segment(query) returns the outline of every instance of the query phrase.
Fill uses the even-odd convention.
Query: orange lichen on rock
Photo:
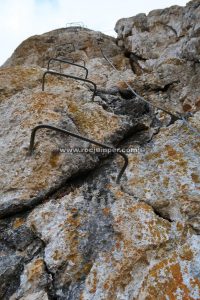
[[[0,100],[2,100],[26,88],[31,88],[31,89],[35,87],[41,83],[42,73],[42,69],[34,67],[28,67],[16,66],[11,68],[9,67],[0,69],[0,81],[1,95]]]
[[[35,260],[34,261],[30,266],[27,271],[27,276],[29,281],[34,281],[42,275],[44,271],[45,266],[44,263],[43,259],[39,258]]]
[[[183,267],[184,265],[180,258],[184,260],[191,260],[193,256],[191,250],[189,249],[185,249],[185,253],[179,257],[175,252],[170,258],[165,259],[158,263],[153,266],[150,270],[144,281],[141,289],[138,296],[138,299],[146,299],[150,300],[159,299],[166,299],[174,300],[178,299],[179,292],[181,294],[182,299],[188,299],[192,300],[193,299],[197,299],[192,297],[192,292],[190,288],[187,283],[187,280],[185,283],[183,276],[190,276],[187,266]],[[193,283],[193,287],[200,292],[200,281],[197,279],[191,278],[191,282]]]
[[[25,222],[26,221],[22,218],[16,218],[13,223],[13,228],[15,229],[21,227]]]
[[[97,140],[101,140],[107,137],[105,136],[110,134],[112,134],[112,132],[117,130],[117,129],[120,125],[120,121],[118,116],[109,114],[99,106],[95,104],[86,104],[85,106],[81,106],[78,104],[74,102],[70,102],[68,105],[68,110],[72,115],[73,120],[78,129],[82,132],[86,133],[90,137],[92,137]]]

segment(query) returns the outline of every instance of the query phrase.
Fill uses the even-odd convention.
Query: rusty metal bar
[[[73,58],[67,57],[69,58],[61,57],[56,57],[56,59],[60,59],[68,61],[70,60],[74,63],[75,62]],[[62,72],[61,61],[59,67],[60,65],[60,74]],[[48,64],[49,66],[49,62],[48,60]]]
[[[118,154],[122,156],[124,160],[124,164],[117,177],[116,181],[117,185],[120,181],[123,174],[125,170],[128,165],[128,158],[126,154],[122,152],[117,151],[114,147],[104,144],[98,142],[82,136],[71,132],[61,128],[49,125],[43,124],[36,126],[32,131],[30,140],[29,151],[29,155],[32,155],[33,153],[35,137],[37,130],[44,128],[54,130],[74,137],[101,147],[104,148],[112,150],[111,153],[113,152]]]
[[[56,57],[56,59],[61,59],[67,61],[71,60],[74,64],[75,62],[74,58],[70,57]]]
[[[50,58],[48,62],[48,65],[47,70],[49,71],[51,61],[57,61],[61,63],[61,62],[64,63],[76,66],[85,70],[86,73],[85,78],[86,79],[87,79],[88,73],[88,69],[84,66],[70,62],[62,59],[56,58]],[[61,71],[61,67],[60,65],[60,69]]]
[[[42,91],[44,91],[45,78],[46,74],[52,74],[50,75],[60,76],[73,79],[80,81],[82,81],[92,84],[94,87],[92,98],[92,102],[93,101],[96,93],[97,87],[97,85],[93,82],[87,79],[82,78],[70,75],[60,73],[53,71],[47,71],[43,74],[42,83]]]

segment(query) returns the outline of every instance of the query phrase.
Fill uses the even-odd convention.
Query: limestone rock
[[[35,65],[45,67],[49,59],[53,57],[58,57],[73,58],[77,61],[82,60],[82,59],[86,60],[98,57],[102,57],[99,47],[99,43],[104,48],[106,48],[106,55],[116,56],[120,54],[120,50],[115,43],[115,39],[105,35],[100,32],[96,32],[91,30],[86,29],[82,29],[75,31],[70,27],[68,28],[63,28],[59,29],[40,35],[31,37],[23,42],[15,51],[11,57],[3,66],[28,65]]]
[[[154,207],[162,215],[173,220],[181,220],[185,219],[199,231],[200,227],[199,218],[200,209],[199,202],[200,197],[199,188],[200,181],[199,176],[200,171],[199,166],[199,155],[200,149],[199,138],[184,125],[180,120],[168,128],[162,129],[156,137],[152,141],[146,149],[145,153],[129,154],[129,165],[127,171],[127,181],[125,190]],[[200,128],[200,113],[199,112],[189,121],[199,132]]]
[[[29,38],[20,45],[0,70],[0,116],[1,120],[0,145],[0,194],[0,299],[5,300],[100,300],[135,300],[162,299],[195,300],[200,299],[200,221],[199,217],[200,207],[199,153],[200,115],[199,81],[200,77],[199,56],[199,16],[200,0],[193,0],[184,7],[174,6],[118,21],[116,25],[117,39],[85,28],[77,27],[64,28]],[[53,125],[123,150],[129,161],[120,183],[116,184],[116,177],[125,165],[120,153],[92,153],[93,144],[45,128],[36,132],[34,151],[30,156],[29,149],[31,130],[39,124]],[[46,74],[43,92],[42,80],[48,61],[52,57],[67,58],[82,66],[85,62],[89,79],[97,86],[83,80],[71,79],[67,75],[85,79],[86,70],[68,63],[51,62],[49,70],[59,72],[64,76]],[[70,151],[78,148],[89,152],[75,152]],[[184,112],[185,122],[177,112]],[[144,101],[141,96],[149,101]]]
[[[47,288],[48,282],[51,282],[51,276],[48,275],[45,270],[45,266],[43,261],[42,258],[38,257],[28,264],[22,274],[20,280],[21,280],[20,285],[20,289],[19,289],[17,294],[13,294],[11,298],[10,297],[11,300],[20,299],[42,299],[44,300],[49,299],[47,294],[45,291],[46,286]]]
[[[198,103],[200,90],[198,84],[200,78],[199,59],[199,28],[200,4],[199,0],[195,0],[188,3],[185,7],[173,6],[169,8],[161,10],[155,10],[151,12],[146,16],[145,14],[140,14],[134,17],[119,20],[114,28],[118,34],[118,44],[124,47],[130,58],[133,70],[138,76],[137,80],[140,83],[133,83],[138,91],[148,98],[153,103],[160,104],[160,106],[172,111],[195,111],[199,109]]]
[[[58,149],[73,148],[81,148],[88,147],[89,144],[74,138],[43,130],[37,133],[36,140],[36,145],[34,155],[28,156],[28,150],[31,131],[36,125],[43,124],[54,125],[83,135],[89,138],[110,144],[118,142],[129,129],[132,125],[132,121],[126,116],[117,116],[104,110],[96,103],[91,103],[91,92],[81,84],[77,83],[72,80],[66,81],[49,76],[46,81],[45,92],[41,92],[41,83],[34,88],[29,86],[15,94],[16,88],[15,77],[15,73],[9,72],[8,74],[3,72],[2,85],[7,83],[7,76],[10,81],[9,87],[13,95],[11,95],[1,101],[1,119],[4,125],[1,131],[1,143],[2,147],[1,154],[1,194],[0,215],[4,215],[23,208],[32,206],[42,198],[63,184],[67,179],[81,171],[85,171],[91,169],[98,161],[98,156],[87,153],[61,153]],[[41,74],[42,70],[39,68],[35,68],[36,74]],[[31,69],[25,68],[22,72],[26,71],[28,77]],[[24,83],[23,78],[20,78],[19,85]],[[1,69],[6,72],[8,69]]]
[[[0,263],[1,268],[0,277],[0,287],[1,285],[0,292],[0,297],[3,299],[9,299],[9,298],[16,289],[18,285],[19,278],[18,277],[21,271],[23,266],[22,263],[22,259],[20,256],[14,255],[10,255],[2,254],[1,252]]]
[[[199,243],[200,241],[198,237],[193,237],[179,249],[171,253],[169,257],[151,265],[149,268],[148,274],[145,278],[142,286],[136,299],[151,299],[167,297],[171,298],[194,299],[198,299],[200,291],[200,283],[198,278],[199,256]]]

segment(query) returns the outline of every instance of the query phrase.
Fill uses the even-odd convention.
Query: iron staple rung
[[[49,71],[49,70],[45,72],[44,72],[42,80],[42,91],[44,91],[45,78],[46,74],[52,74],[50,75],[60,76],[73,79],[80,81],[82,81],[92,84],[94,87],[92,98],[92,102],[93,101],[96,93],[97,87],[95,83],[87,79],[86,79],[79,77],[74,76],[60,73],[53,71]]]
[[[61,56],[63,57],[56,57],[54,58],[65,60],[67,61],[72,60],[73,63],[75,63],[75,62],[74,58],[68,57],[70,58],[65,57]],[[79,59],[76,61],[82,61],[83,63],[84,68],[86,65],[86,63],[84,59]]]
[[[117,177],[116,181],[117,185],[119,183],[124,172],[128,165],[128,158],[126,154],[122,152],[117,152],[115,148],[111,146],[104,144],[98,142],[74,133],[61,128],[49,125],[43,124],[35,127],[32,131],[30,141],[29,150],[29,154],[32,155],[33,153],[35,137],[37,130],[44,128],[54,130],[65,134],[70,135],[74,137],[93,144],[104,148],[109,149],[115,150],[116,153],[122,156],[124,160],[124,164]]]
[[[70,60],[74,63],[75,62],[73,58],[59,57],[54,57],[57,59],[68,61]],[[62,72],[61,61],[60,63],[60,74]],[[48,63],[49,65],[49,60]]]
[[[63,60],[68,62],[70,59],[74,64],[75,62],[75,60],[73,58],[69,57],[54,57],[57,59]]]
[[[57,58],[50,58],[48,62],[48,65],[47,70],[49,71],[51,61],[57,61],[61,63],[61,62],[67,64],[73,65],[80,68],[84,69],[86,73],[85,78],[86,80],[88,76],[88,69],[84,66],[77,64],[73,62],[69,62],[69,61]],[[60,74],[61,72],[61,64],[60,66]]]

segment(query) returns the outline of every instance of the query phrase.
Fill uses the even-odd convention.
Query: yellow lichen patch
[[[142,202],[138,204],[134,204],[134,205],[129,207],[128,210],[129,212],[134,213],[139,210],[143,210],[145,212],[152,212],[152,208],[147,204],[143,202]]]
[[[20,91],[28,87],[28,88],[32,88],[40,84],[39,80],[40,81],[42,77],[42,70],[39,68],[16,66],[11,68],[10,67],[6,68],[2,68],[0,71],[0,77],[1,87],[2,91],[0,100],[1,99],[2,101],[4,98],[16,93],[16,91]]]
[[[115,260],[112,253],[105,255],[105,260],[108,265],[112,265],[112,272],[107,275],[103,281],[102,286],[105,291],[107,299],[111,299],[113,300],[117,299],[117,293],[124,290],[126,286],[130,283],[133,278],[132,276],[132,272],[136,263],[140,261],[145,263],[146,259],[145,258],[145,251],[136,249],[133,248],[132,244],[129,240],[125,240],[121,241],[121,237],[116,237],[116,243],[118,250],[121,250],[123,254],[121,260]],[[116,250],[116,246],[113,250],[114,251]]]
[[[13,223],[13,228],[16,229],[22,226],[24,223],[25,222],[23,218],[16,218]]]
[[[186,284],[183,279],[183,275],[181,267],[181,263],[176,253],[171,258],[165,259],[152,267],[143,283],[143,286],[140,291],[139,295],[139,299],[144,295],[146,295],[145,299],[151,300],[160,299],[164,300],[165,299],[176,300],[179,292],[181,292],[182,299],[186,300],[193,299],[190,294],[191,290]],[[185,257],[183,258],[190,259],[191,257],[191,253],[186,251]],[[199,281],[196,279],[194,288],[198,289]],[[189,276],[188,270],[184,268],[184,272],[185,276]]]
[[[71,225],[72,226],[74,227],[72,228],[76,228],[80,226],[81,222],[80,218],[78,217],[74,217],[73,214],[69,214],[67,217],[67,223]]]
[[[129,184],[132,185],[144,185],[145,179],[146,178],[140,177],[136,177],[135,175],[135,177],[130,180],[129,179]]]
[[[174,171],[172,170],[176,169],[176,165],[169,165],[167,168],[168,171]]]
[[[106,216],[108,216],[110,213],[110,208],[106,207],[107,208],[102,209],[103,214]]]
[[[66,80],[62,79],[64,78],[60,76],[53,76],[50,74],[48,74],[45,78],[45,90],[49,88],[47,87],[53,86],[53,87],[61,85],[64,89],[64,87],[66,84]]]
[[[145,203],[137,203],[135,204],[129,203],[127,199],[122,198],[121,202],[116,202],[117,208],[117,214],[115,211],[113,212],[114,222],[114,227],[116,231],[121,233],[122,240],[129,240],[133,247],[145,248],[154,245],[159,245],[167,242],[169,238],[169,234],[171,227],[170,223],[163,219],[157,217],[151,207]]]
[[[158,159],[157,163],[160,164],[162,164],[166,161],[163,159]]]
[[[118,70],[122,69],[126,67],[126,57],[125,59],[122,55],[118,55],[114,57],[113,56],[113,60],[112,58],[113,63]]]
[[[53,153],[52,151],[50,157],[49,162],[52,167],[53,168],[57,167],[59,164],[60,153],[54,151]]]
[[[188,247],[190,246],[186,244],[181,250],[181,251],[180,255],[181,259],[190,261],[193,259],[193,255],[194,256],[192,251],[190,247]]]
[[[61,251],[57,250],[56,249],[53,255],[53,259],[56,260],[58,260],[62,259],[63,253]]]
[[[193,182],[197,184],[200,183],[200,179],[198,175],[199,174],[193,173],[191,175]]]
[[[127,87],[127,83],[124,81],[118,81],[117,83],[117,87],[120,89],[126,89]]]
[[[116,190],[114,194],[117,199],[120,199],[123,195],[124,197],[124,193],[122,191],[118,190],[117,191]]]
[[[163,182],[164,187],[167,188],[169,184],[169,178],[168,177],[164,177]]]
[[[160,152],[155,152],[153,153],[148,154],[144,157],[148,160],[152,160],[153,159],[160,158],[161,154]]]
[[[44,263],[42,259],[40,258],[38,259],[36,259],[29,267],[27,271],[27,276],[29,281],[34,281],[34,280],[39,278],[42,274],[44,270]]]
[[[115,299],[117,293],[116,286],[119,291],[119,289],[123,290],[129,283],[132,280],[131,271],[133,269],[134,263],[136,260],[125,258],[127,259],[124,259],[118,263],[116,263],[114,271],[108,278],[105,282],[103,286],[104,289],[107,290],[109,297],[108,299]]]
[[[55,103],[56,95],[50,94],[45,93],[47,92],[41,92],[39,93],[35,93],[32,98],[29,105],[28,110],[33,113],[41,113],[43,112],[53,105],[54,107],[55,105]]]
[[[42,123],[47,123],[55,124],[59,122],[61,116],[59,112],[54,110],[62,109],[61,110],[66,108],[67,104],[67,102],[62,100],[62,97],[56,97],[56,95],[50,94],[43,92],[39,92],[32,95],[31,95],[26,98],[26,105],[24,109],[25,111],[24,115],[23,115],[23,111],[16,109],[13,113],[14,116],[18,116],[18,117],[22,116],[20,124],[20,128],[21,130],[34,127],[36,124],[37,126],[39,122]],[[30,117],[31,114],[31,119]]]
[[[62,262],[69,262],[70,267],[68,269],[68,274],[73,274],[73,278],[76,280],[80,280],[84,274],[85,277],[90,271],[92,264],[90,261],[86,261],[82,255],[79,249],[79,240],[86,237],[81,234],[78,229],[83,219],[79,216],[74,216],[71,213],[67,214],[65,223],[60,223],[59,229],[62,233],[60,238],[63,239],[63,243],[67,245],[67,247],[62,249],[58,245],[55,249],[51,256],[54,261],[58,267],[64,263]]]
[[[172,158],[176,159],[181,157],[181,154],[176,151],[171,145],[166,145],[165,148],[167,152],[168,156],[172,157]]]
[[[190,281],[190,283],[192,290],[196,290],[195,289],[200,291],[200,281],[196,278],[191,278]]]
[[[111,134],[117,130],[119,128],[120,124],[118,116],[110,114],[104,111],[101,107],[94,105],[83,107],[85,106],[81,106],[74,102],[70,102],[68,105],[68,109],[70,113],[75,124],[80,131],[85,133],[97,140],[102,140],[106,137],[105,135]]]
[[[139,158],[135,155],[129,155],[129,161],[130,167],[132,164],[136,164],[140,162],[140,158]]]
[[[24,191],[29,191],[29,193],[37,193],[39,190],[47,188],[49,184],[50,177],[54,169],[55,170],[56,169],[58,177],[61,172],[59,169],[59,164],[55,163],[52,160],[52,164],[50,164],[50,152],[49,154],[50,149],[44,149],[45,145],[43,148],[42,155],[40,156],[40,160],[37,161],[37,164],[33,165],[34,159],[36,162],[36,159],[33,155],[32,158],[33,162],[31,162],[33,166],[32,171],[29,176],[20,177],[16,176],[12,181],[11,183],[13,188],[19,188],[23,187],[24,188],[23,197],[27,198],[31,196]],[[53,168],[52,166],[53,163]]]
[[[53,216],[53,212],[45,211],[40,213],[42,214],[41,215],[42,219],[46,221],[47,220]]]
[[[176,225],[177,230],[181,232],[184,228],[184,226],[181,222],[177,222]]]
[[[97,276],[97,272],[98,271],[94,270],[91,272],[90,281],[88,282],[90,286],[89,292],[90,290],[90,293],[94,294],[96,292],[98,280]]]
[[[178,58],[174,57],[169,57],[171,58],[168,58],[162,63],[165,64],[179,65],[183,65],[184,63],[184,61]]]

